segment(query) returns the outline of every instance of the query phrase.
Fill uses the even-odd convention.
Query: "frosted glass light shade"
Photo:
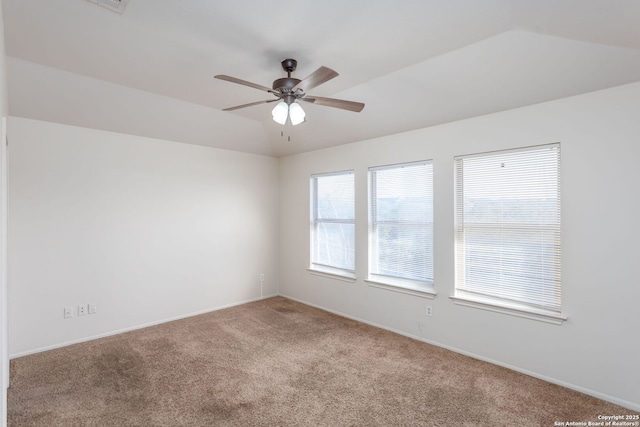
[[[305,119],[305,113],[301,106],[297,103],[292,103],[289,107],[289,114],[291,121],[292,125],[296,125],[302,123]]]
[[[282,125],[284,125],[286,121],[289,109],[287,104],[283,101],[279,103],[278,103],[272,111],[272,117],[274,121]]]

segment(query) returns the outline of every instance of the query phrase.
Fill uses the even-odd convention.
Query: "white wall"
[[[7,104],[7,75],[6,68],[7,58],[4,45],[4,18],[2,12],[2,4],[0,4],[0,391],[0,426],[7,426],[7,388],[9,384],[9,359],[7,347],[7,202],[7,151],[5,134],[6,130]]]
[[[278,159],[27,119],[10,117],[9,128],[9,352],[12,357],[110,333],[256,299],[277,293],[278,201]],[[63,307],[90,303],[97,304],[97,314],[63,319]],[[259,274],[265,273],[264,290],[260,287]]]
[[[637,165],[640,153],[640,82],[607,90],[453,123],[283,158],[280,171],[280,225],[281,229],[280,294],[513,368],[640,410],[640,342],[637,338],[640,321],[640,244],[639,197],[640,169]],[[561,141],[562,171],[563,269],[562,274],[563,310],[570,318],[561,326],[457,305],[449,298],[454,292],[454,155],[549,143]],[[368,286],[364,281],[367,270],[367,167],[423,159],[434,159],[435,225],[435,285],[438,295],[432,300]],[[309,174],[355,168],[356,174],[356,258],[357,280],[353,283],[312,275],[305,270],[309,263]],[[425,317],[425,305],[433,306],[433,317]]]
[[[7,399],[6,388],[9,382],[9,370],[7,344],[7,335],[6,267],[6,234],[7,208],[6,204],[7,192],[6,144],[4,136],[6,129],[7,105],[6,60],[4,37],[4,22],[1,2],[0,4],[0,137],[0,172],[0,391],[0,426],[6,426],[7,419],[6,414],[6,405]]]

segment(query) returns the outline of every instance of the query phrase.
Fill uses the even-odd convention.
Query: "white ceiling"
[[[640,1],[634,0],[270,0],[130,0],[122,16],[84,0],[2,0],[8,65],[9,111],[11,115],[273,156],[288,155],[477,116],[633,82],[640,80]],[[295,127],[276,125],[271,119],[272,103],[224,113],[222,108],[270,98],[268,93],[212,78],[222,73],[267,86],[284,75],[279,61],[290,57],[299,60],[295,77],[303,78],[322,65],[335,69],[340,76],[312,90],[312,94],[364,102],[367,107],[358,113],[304,103],[308,122]]]

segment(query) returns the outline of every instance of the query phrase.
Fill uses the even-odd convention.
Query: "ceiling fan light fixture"
[[[282,125],[286,123],[287,118],[289,109],[287,104],[283,101],[277,104],[272,111],[272,117],[274,121]]]
[[[292,103],[289,107],[289,115],[292,125],[297,125],[305,121],[305,117],[306,115],[304,111],[301,106],[297,103]]]

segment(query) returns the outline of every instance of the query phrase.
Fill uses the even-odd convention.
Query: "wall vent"
[[[90,2],[120,14],[122,14],[129,0],[87,0]]]

